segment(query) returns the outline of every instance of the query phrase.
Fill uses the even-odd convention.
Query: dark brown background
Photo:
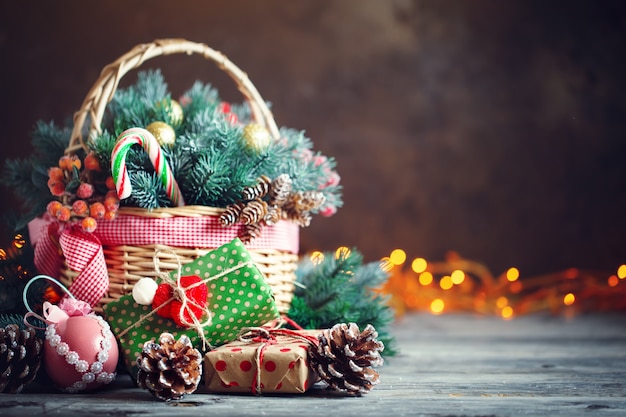
[[[137,44],[164,37],[181,37],[207,44],[219,50],[247,72],[265,99],[271,102],[278,124],[305,130],[320,151],[336,157],[344,188],[345,206],[331,219],[316,217],[311,227],[302,230],[302,251],[354,245],[371,261],[400,246],[412,257],[421,256],[440,261],[449,249],[484,263],[496,273],[517,265],[524,276],[571,267],[613,270],[626,260],[626,220],[625,55],[626,1],[377,1],[373,0],[237,1],[2,1],[0,11],[1,160],[31,153],[29,133],[37,120],[62,122],[76,111],[102,67]],[[208,63],[181,56],[154,62],[163,69],[173,92],[181,93],[197,79],[214,83],[226,99],[240,100],[228,81]],[[4,196],[0,215],[20,206]],[[2,228],[3,244],[11,233]]]

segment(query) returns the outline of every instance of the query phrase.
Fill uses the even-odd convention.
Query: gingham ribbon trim
[[[69,289],[70,292],[78,299],[88,303],[93,306],[99,302],[102,297],[106,294],[109,286],[109,279],[102,247],[100,242],[97,237],[90,233],[84,232],[76,227],[73,227],[69,232],[65,231],[60,235],[59,242],[69,268],[75,271],[80,271],[78,277],[74,279]]]
[[[64,257],[69,268],[79,273],[68,290],[78,299],[88,303],[92,306],[96,305],[107,292],[109,284],[109,279],[101,243],[97,236],[82,231],[79,226],[70,226],[62,227],[57,221],[52,221],[50,217],[29,223],[29,231],[31,242],[34,246],[34,263],[39,273],[58,278]]]
[[[153,244],[161,244],[176,247],[216,248],[238,237],[244,227],[239,224],[223,228],[216,216],[159,218],[148,218],[121,215],[113,221],[100,221],[95,232],[89,233],[82,231],[79,226],[61,225],[53,218],[46,216],[36,219],[29,224],[30,243],[34,246],[34,263],[40,273],[58,278],[64,257],[68,266],[79,274],[69,289],[76,298],[95,306],[108,291],[109,280],[102,245],[122,245],[137,246]],[[273,249],[297,254],[299,249],[299,226],[293,222],[281,221],[275,225],[264,227],[259,237],[245,246],[249,249]]]
[[[59,230],[59,223],[49,221],[39,218],[29,222],[29,233],[31,244],[34,245],[34,264],[38,271],[42,274],[50,276],[57,277],[58,273],[62,266],[62,253],[58,242]]]
[[[112,221],[100,221],[94,234],[99,238],[103,245],[122,245],[137,246],[155,244],[161,244],[176,247],[201,248],[215,248],[229,242],[240,235],[244,226],[240,223],[227,227],[222,227],[217,216],[187,217],[157,218],[145,218],[129,215],[121,215]],[[261,235],[246,245],[246,249],[274,249],[291,253],[297,254],[299,250],[299,226],[292,222],[282,221],[272,226],[265,226],[262,230]]]

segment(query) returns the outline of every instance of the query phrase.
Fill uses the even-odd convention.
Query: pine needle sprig
[[[3,169],[4,186],[20,200],[23,209],[11,215],[14,231],[24,228],[28,222],[43,212],[51,197],[47,184],[49,167],[58,165],[59,158],[63,156],[69,142],[70,131],[67,127],[61,128],[51,122],[38,121],[31,133],[31,138],[34,150],[32,154],[26,158],[6,159]]]
[[[130,176],[130,181],[133,191],[128,201],[122,199],[122,203],[146,209],[153,209],[161,207],[171,207],[171,202],[167,196],[163,185],[159,177],[153,172],[137,171],[134,175]]]
[[[321,261],[317,263],[308,260],[301,261],[296,272],[296,286],[288,316],[304,328],[329,328],[339,322],[355,322],[361,327],[371,324],[377,329],[386,346],[386,355],[394,355],[393,339],[388,332],[388,327],[395,317],[387,299],[376,291],[388,280],[388,273],[382,270],[378,262],[364,264],[362,255],[355,249],[338,253],[324,253]]]
[[[297,130],[292,128],[282,127],[279,130],[281,137],[285,139],[286,143],[285,148],[291,152],[301,152],[305,150],[313,150],[313,144],[310,138],[306,136],[305,132],[301,130]]]
[[[56,165],[60,157],[64,154],[69,142],[71,131],[69,126],[59,127],[53,122],[46,123],[42,121],[38,121],[32,134],[32,142],[34,150],[33,154],[37,165],[43,168],[47,171],[48,167]]]
[[[107,126],[111,123],[113,132],[116,138],[127,126],[145,126],[146,121],[145,106],[138,99],[134,90],[119,90],[114,96],[112,101],[109,104],[107,116],[103,121]]]
[[[169,97],[168,85],[165,81],[164,77],[161,71],[157,69],[138,72],[136,85],[128,88],[135,91],[138,98],[144,105],[147,108],[152,108],[156,102],[157,103]]]
[[[35,178],[32,158],[25,158],[27,159],[6,160],[3,175],[6,186],[12,188],[15,194],[24,201],[25,205],[31,205],[36,204],[38,197],[38,193],[33,193],[33,185]],[[46,190],[47,194],[50,193]]]
[[[163,113],[166,106],[155,106],[156,103],[160,103],[169,98],[168,87],[161,72],[158,70],[143,71],[138,73],[136,84],[125,89],[121,89],[117,90],[108,106],[109,113],[114,121],[113,129],[116,136],[129,127],[136,126],[146,126],[156,120],[163,120]],[[158,114],[160,108],[161,114]]]
[[[218,91],[210,84],[206,84],[199,81],[195,81],[191,88],[182,95],[181,102],[186,119],[192,119],[196,117],[198,113],[202,113],[206,112],[213,113],[219,102]]]
[[[184,177],[188,175],[188,171],[193,165],[195,157],[191,151],[189,146],[176,146],[169,149],[164,149],[164,153],[169,162],[169,165],[173,174],[176,178]]]
[[[194,158],[193,159],[193,169],[190,169],[182,175],[183,181],[179,184],[184,191],[184,197],[187,204],[196,205],[200,205],[217,206],[223,192],[228,186],[228,172],[220,160],[222,156],[213,152],[206,152]]]
[[[99,162],[101,167],[103,167],[107,172],[111,164],[111,155],[116,143],[117,139],[109,130],[104,130],[96,139],[91,141],[87,143],[89,149],[93,151]]]
[[[237,115],[238,119],[242,122],[247,123],[253,121],[252,113],[250,107],[247,102],[241,103],[231,103],[231,112]],[[266,104],[271,111],[271,103],[266,102]]]

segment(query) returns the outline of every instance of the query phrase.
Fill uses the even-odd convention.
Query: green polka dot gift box
[[[182,282],[181,278],[192,276],[199,277],[198,285],[206,285],[207,293],[207,303],[198,318],[189,313],[169,318],[159,314],[160,309],[170,303],[172,312],[177,301],[181,310],[181,296],[173,296],[160,306],[144,305],[136,303],[132,293],[110,302],[104,306],[104,315],[118,341],[127,368],[132,377],[136,377],[137,371],[136,360],[140,356],[144,343],[151,341],[156,341],[163,332],[172,333],[177,339],[183,334],[190,337],[195,348],[205,352],[212,348],[237,339],[243,328],[264,325],[280,316],[273,294],[262,273],[251,259],[251,256],[240,239],[236,238],[230,242],[185,265],[156,280],[159,285],[157,293],[167,285],[173,288],[172,294],[181,293],[174,288]],[[193,301],[183,300],[182,310],[198,311],[198,304]],[[182,286],[186,292],[190,287]]]

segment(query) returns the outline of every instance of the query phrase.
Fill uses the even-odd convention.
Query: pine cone
[[[264,218],[264,222],[268,225],[273,225],[280,221],[282,216],[282,210],[275,206],[271,206],[273,207],[269,207],[267,213]]]
[[[253,224],[248,224],[244,226],[244,228],[239,237],[243,243],[251,243],[255,239],[260,236],[261,233],[264,226],[262,223],[251,223]]]
[[[251,224],[258,223],[267,215],[268,211],[268,206],[266,202],[262,200],[257,198],[257,199],[250,201],[246,205],[242,210],[240,216],[240,220],[243,224],[247,225]]]
[[[195,392],[201,379],[202,371],[202,354],[194,348],[188,336],[182,335],[177,342],[171,333],[162,333],[159,339],[159,343],[151,342],[144,344],[141,356],[136,360],[139,368],[137,379],[138,386],[148,390],[159,399],[167,401],[180,399],[187,394]]]
[[[351,394],[360,395],[369,391],[379,382],[379,373],[372,368],[383,364],[383,359],[380,354],[384,347],[383,343],[377,340],[378,334],[372,325],[367,325],[362,332],[355,323],[339,323],[318,335],[319,345],[311,350],[311,363],[322,379],[333,389],[345,391]]]
[[[30,328],[22,329],[16,324],[10,324],[5,327],[0,329],[0,392],[15,394],[21,392],[24,386],[28,383],[34,380],[42,362],[43,340],[37,337],[35,329]]]
[[[325,196],[323,193],[315,191],[305,191],[303,192],[299,192],[293,195],[293,200],[294,208],[298,211],[302,212],[309,211],[319,208],[325,201]]]
[[[219,219],[222,226],[226,227],[232,225],[237,222],[245,205],[245,204],[240,202],[236,202],[226,207],[225,211],[221,214]]]
[[[245,200],[253,200],[264,197],[269,191],[272,182],[270,178],[262,174],[258,179],[258,183],[254,186],[246,187],[242,190],[242,198]]]
[[[290,209],[282,209],[282,216],[287,219],[292,221],[296,224],[301,227],[308,227],[312,221],[312,217],[311,213],[307,211],[301,212],[292,208]]]
[[[282,206],[283,217],[292,221],[302,227],[306,227],[309,226],[312,218],[311,211],[320,207],[325,201],[325,196],[323,193],[314,191],[306,191],[304,192],[298,192],[290,194],[288,201]]]
[[[271,186],[269,192],[269,204],[273,206],[281,207],[286,203],[288,199],[292,189],[292,180],[288,174],[281,174],[276,178],[272,181]]]

